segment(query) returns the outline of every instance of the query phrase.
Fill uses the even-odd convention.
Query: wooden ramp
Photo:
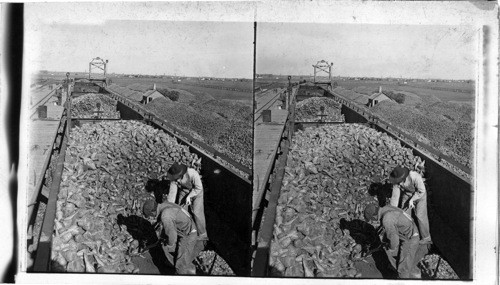
[[[260,202],[265,191],[267,182],[271,173],[272,168],[276,153],[284,128],[286,120],[288,115],[288,111],[279,109],[281,101],[277,100],[279,97],[279,93],[283,91],[277,92],[271,90],[256,95],[257,108],[254,114],[254,150],[253,169],[254,173],[253,188],[253,201],[252,206],[253,208],[252,223],[255,221],[255,217],[260,205]],[[262,111],[271,109],[271,122],[262,122]]]
[[[45,173],[45,168],[52,151],[52,146],[58,130],[59,122],[65,107],[55,105],[56,100],[55,92],[47,87],[43,87],[36,90],[29,95],[33,104],[29,109],[34,111],[30,121],[29,132],[29,170],[28,181],[29,185],[28,192],[28,201],[34,201],[33,195],[37,195],[36,191],[42,180]],[[38,119],[37,107],[43,105],[47,106],[47,119]],[[63,91],[63,103],[66,99],[66,95]]]

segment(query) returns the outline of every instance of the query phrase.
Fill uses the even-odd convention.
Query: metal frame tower
[[[108,60],[101,59],[100,57],[95,57],[97,58],[93,58],[89,64],[89,80],[92,79],[92,69],[98,69],[103,71],[103,79],[106,79],[107,67]]]
[[[328,81],[331,82],[331,71],[333,64],[332,62],[331,64],[324,60],[323,60],[316,62],[316,65],[312,65],[314,68],[314,83],[316,83],[316,77],[317,73],[322,72],[328,73],[329,79]]]

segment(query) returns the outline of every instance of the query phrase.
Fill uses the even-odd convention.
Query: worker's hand
[[[192,203],[192,199],[189,195],[188,197],[187,195],[185,205],[190,206]]]
[[[411,198],[409,201],[409,204],[408,205],[409,209],[413,209],[415,207],[414,202]]]

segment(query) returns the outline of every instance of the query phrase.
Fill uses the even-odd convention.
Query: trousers
[[[193,215],[193,219],[195,223],[198,233],[198,235],[206,234],[206,223],[204,211],[204,199],[203,195],[204,195],[203,191],[196,196],[192,198],[191,210]],[[180,194],[179,201],[185,201],[185,197],[187,196],[187,192],[181,192]]]
[[[195,232],[183,237],[179,236],[178,244],[177,249],[177,253],[175,256],[175,263],[174,260],[173,255],[169,252],[165,246],[163,248],[168,260],[175,266],[176,274],[181,275],[196,275],[196,269],[193,263],[194,260],[203,249],[205,246],[205,241],[198,240],[196,232]]]
[[[414,208],[416,219],[417,217],[417,223],[420,235],[422,239],[425,238],[430,237],[430,230],[427,209],[427,193],[425,193],[422,197],[414,202],[415,204],[415,210]],[[405,193],[403,196],[402,205],[404,205],[408,202],[411,197],[410,195]]]
[[[420,271],[417,266],[419,260],[416,260],[416,254],[419,247],[419,239],[417,235],[408,240],[402,240],[400,244],[399,252],[398,256],[392,256],[389,252],[387,254],[389,261],[393,267],[397,269],[399,279],[400,278],[406,279],[409,278],[420,278]]]
[[[206,223],[204,211],[204,203],[203,192],[201,192],[201,193],[194,197],[192,201],[192,209],[194,221],[196,225],[198,232],[199,235],[206,234]]]

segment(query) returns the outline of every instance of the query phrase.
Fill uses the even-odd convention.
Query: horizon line
[[[467,81],[471,81],[475,82],[475,79],[470,78],[470,79],[461,78],[461,79],[442,78],[416,77],[406,77],[386,76],[382,77],[368,76],[339,75],[338,75],[332,77],[332,79],[337,78],[357,78],[380,79],[386,79],[409,80],[438,80]],[[118,75],[136,75],[149,76],[172,77],[178,77],[201,78],[207,78],[236,79],[253,79],[253,77],[225,77],[202,75],[204,76],[186,75],[167,75],[169,74],[162,75],[154,74],[132,73],[120,73],[113,72],[107,74],[109,75],[113,74]],[[284,77],[290,76],[295,77],[308,77],[312,78],[314,75],[302,75],[298,74],[292,75],[275,74],[269,73],[255,73],[255,80],[260,75]],[[49,73],[66,73],[67,71],[58,71],[44,70],[42,69],[37,71],[33,71],[31,75],[37,75],[43,71]],[[69,72],[71,74],[84,74],[88,77],[88,72],[83,72],[69,71]],[[321,75],[316,77],[322,78],[329,77]],[[102,74],[100,73],[92,73],[95,74]]]
[[[226,79],[224,78],[237,79],[253,79],[253,77],[223,77],[204,75],[200,76],[188,75],[172,75],[164,74],[166,75],[159,74],[155,74],[133,73],[122,73],[110,72],[112,73],[107,73],[107,75],[112,75],[110,74],[119,75],[136,75],[151,76],[172,77],[185,77],[206,78],[221,78]],[[88,78],[88,71],[83,72],[83,71],[78,72],[74,71],[55,71],[40,69],[42,70],[34,71],[33,70],[32,75],[37,75],[43,71],[43,72],[52,73],[64,73],[69,72],[71,76],[71,74],[85,74]],[[91,73],[94,74],[103,74],[101,73]]]

